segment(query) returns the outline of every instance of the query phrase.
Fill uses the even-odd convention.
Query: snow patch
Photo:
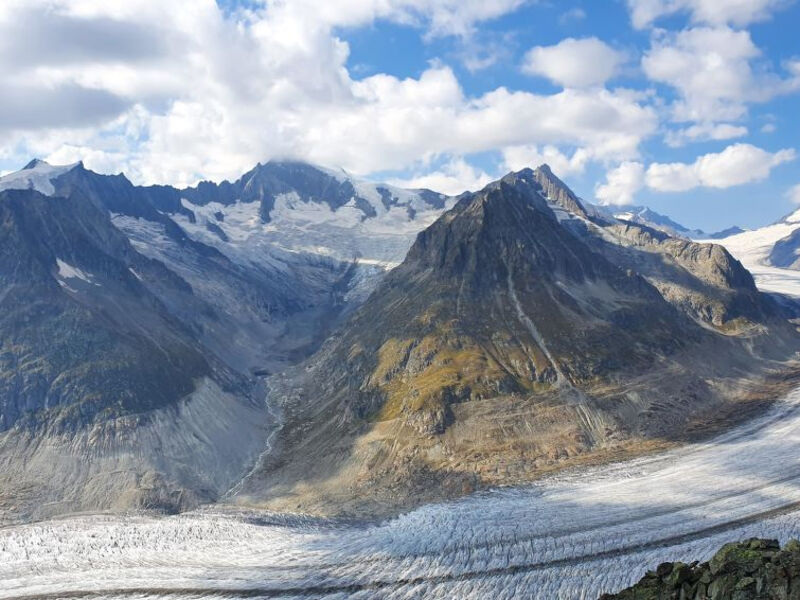
[[[419,232],[429,226],[443,212],[453,206],[455,199],[448,200],[443,210],[432,208],[416,192],[385,186],[352,181],[359,195],[375,208],[376,216],[368,218],[353,200],[335,210],[326,202],[303,201],[294,191],[276,196],[269,223],[262,222],[259,202],[237,202],[231,205],[211,203],[200,207],[183,198],[182,205],[194,213],[196,222],[192,223],[186,215],[176,214],[171,217],[193,239],[215,247],[235,262],[246,261],[255,264],[274,261],[274,253],[307,254],[345,262],[356,260],[363,264],[380,265],[389,270],[401,262]],[[386,208],[376,187],[385,188],[399,204]],[[208,228],[208,223],[219,227],[228,239],[224,240]]]
[[[5,175],[0,178],[0,191],[11,189],[32,189],[49,196],[55,194],[55,189],[52,183],[53,180],[77,167],[80,163],[58,166],[49,164],[43,161],[36,161],[35,165],[31,168],[25,169]]]
[[[62,279],[79,279],[90,284],[94,283],[92,275],[85,272],[80,269],[69,264],[62,260],[57,258],[56,261],[58,268],[58,277]]]

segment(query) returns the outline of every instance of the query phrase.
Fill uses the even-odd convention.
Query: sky
[[[203,179],[234,179],[258,163],[274,158],[294,158],[343,169],[356,176],[451,193],[478,188],[509,171],[545,162],[583,198],[595,203],[647,205],[690,227],[714,231],[734,225],[757,228],[795,210],[800,202],[800,68],[800,0],[217,0],[3,0],[0,4],[0,71],[4,74],[0,102],[0,173],[18,169],[35,156],[59,165],[83,160],[88,168],[104,173],[124,172],[134,183],[191,185]]]

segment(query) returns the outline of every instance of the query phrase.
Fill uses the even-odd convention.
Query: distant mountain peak
[[[533,177],[541,187],[548,200],[571,213],[586,218],[588,214],[582,202],[574,192],[560,179],[553,173],[549,166],[545,163],[533,170]]]
[[[793,212],[785,216],[780,222],[787,223],[800,223],[800,207]]]
[[[48,167],[52,165],[43,160],[38,158],[34,158],[21,169],[24,170],[31,170],[35,169],[40,166],[44,166]]]
[[[23,169],[0,177],[0,190],[13,189],[32,189],[49,196],[54,194],[55,190],[52,181],[78,167],[84,167],[82,162],[65,165],[52,165],[43,160],[36,158],[28,163]]]

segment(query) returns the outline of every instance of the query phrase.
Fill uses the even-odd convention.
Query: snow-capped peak
[[[783,222],[788,223],[800,223],[800,209],[799,209],[787,216],[783,219]]]
[[[0,191],[11,189],[32,189],[46,195],[52,195],[56,191],[51,181],[83,164],[81,162],[65,165],[51,165],[42,159],[33,159],[22,170],[0,177]]]

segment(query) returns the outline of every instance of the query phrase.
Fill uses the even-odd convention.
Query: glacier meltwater
[[[663,561],[706,559],[726,541],[754,536],[777,538],[784,542],[800,535],[800,390],[777,403],[767,414],[708,442],[645,458],[555,477],[527,487],[480,494],[455,502],[427,506],[383,522],[344,522],[257,512],[204,510],[172,517],[120,516],[81,516],[0,529],[0,599],[138,598],[482,598],[596,599],[602,592],[618,590],[638,580],[647,569]]]

